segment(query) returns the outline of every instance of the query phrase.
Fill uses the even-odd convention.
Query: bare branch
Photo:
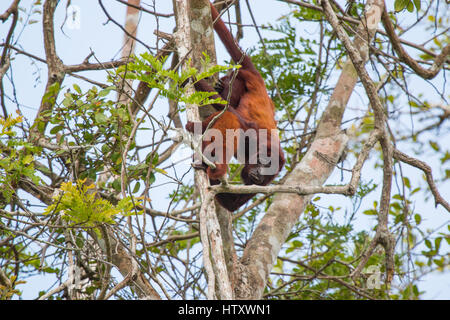
[[[422,161],[409,156],[406,154],[394,148],[393,154],[394,158],[399,161],[406,163],[423,171],[425,174],[427,182],[434,197],[436,206],[440,204],[450,213],[450,205],[440,194],[435,184],[432,174],[432,170],[430,166],[426,163]]]
[[[421,67],[418,62],[409,55],[404,49],[399,38],[395,32],[394,27],[388,13],[386,8],[384,8],[382,16],[382,21],[387,34],[395,51],[398,55],[401,61],[405,62],[409,66],[420,76],[426,79],[431,79],[435,77],[439,72],[442,68],[447,59],[450,55],[450,44],[447,44],[442,50],[440,54],[436,56],[433,65],[428,69]]]
[[[7,20],[11,14],[13,17],[12,22],[8,32],[6,38],[2,54],[1,53],[0,64],[0,101],[4,117],[6,118],[8,115],[7,109],[6,109],[3,80],[4,76],[8,69],[10,64],[9,53],[9,49],[12,36],[18,20],[18,8],[19,0],[15,0],[11,5],[5,12],[5,13],[0,16],[0,20],[3,22]]]
[[[160,17],[166,17],[166,18],[174,16],[174,14],[166,14],[160,13],[146,9],[139,5],[134,4],[123,0],[115,0],[129,7],[131,7],[150,14],[153,15]]]
[[[68,65],[64,66],[64,70],[66,73],[70,73],[86,71],[93,70],[101,70],[117,68],[118,67],[126,64],[132,61],[131,59],[125,57],[119,60],[96,63],[91,63],[87,61],[82,62],[81,64],[73,65]]]

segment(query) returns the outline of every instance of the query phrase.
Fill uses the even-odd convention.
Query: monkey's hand
[[[214,88],[219,94],[223,92],[224,88],[224,83],[222,79],[219,79],[214,86]]]
[[[209,167],[203,162],[193,162],[192,165],[193,168],[197,170],[201,170],[206,171],[206,169]]]

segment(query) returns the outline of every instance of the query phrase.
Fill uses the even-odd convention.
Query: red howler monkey
[[[204,132],[208,125],[218,114],[223,113],[211,126],[211,128],[220,131],[223,141],[222,150],[223,161],[214,162],[216,169],[206,168],[211,185],[219,184],[220,180],[227,172],[228,164],[232,155],[237,158],[238,148],[245,147],[245,156],[244,167],[241,172],[241,178],[246,185],[268,185],[280,171],[285,162],[284,155],[281,148],[276,128],[274,104],[268,95],[263,78],[253,64],[250,58],[242,52],[229,31],[221,19],[215,7],[210,3],[212,18],[215,22],[214,28],[235,63],[240,63],[241,67],[233,79],[232,72],[220,79],[216,88],[222,98],[227,101],[229,95],[229,108],[223,112],[224,104],[214,104],[215,110],[222,110],[213,114],[203,121],[201,125],[201,131]],[[244,194],[218,193],[216,199],[220,205],[230,211],[234,211],[251,199],[256,194]],[[257,141],[251,141],[255,136],[246,136],[244,140],[235,136],[228,142],[226,131],[232,129],[246,133],[250,130],[256,130],[256,137]],[[196,91],[217,92],[203,79],[195,83]],[[194,122],[188,122],[185,127],[189,132],[194,132]],[[203,141],[202,151],[214,141],[214,137],[211,141]],[[251,142],[258,146],[256,150],[248,148]],[[264,137],[258,134],[264,131],[268,134]],[[263,170],[271,166],[271,171],[268,173]],[[217,94],[211,98],[219,98]],[[227,158],[227,148],[229,157]]]

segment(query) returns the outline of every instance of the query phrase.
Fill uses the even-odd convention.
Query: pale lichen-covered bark
[[[122,58],[127,58],[134,54],[136,41],[135,39],[137,34],[139,18],[140,10],[135,7],[140,7],[140,0],[128,0],[129,6],[127,6],[126,16],[125,21],[125,31],[122,52]],[[119,92],[118,99],[119,103],[126,104],[130,102],[130,98],[133,94],[133,90],[132,86],[133,82],[131,79],[123,79],[122,90],[123,91]]]
[[[343,66],[343,70],[340,76],[330,99],[328,107],[322,116],[318,129],[318,135],[323,133],[328,134],[332,131],[338,132],[340,129],[340,123],[343,113],[353,91],[358,79],[358,75],[352,62],[351,59],[347,59]],[[383,1],[369,1],[366,6],[365,17],[358,26],[353,42],[354,46],[358,48],[362,59],[364,63],[368,61],[369,53],[367,39],[373,39],[383,11]]]
[[[223,250],[223,242],[221,234],[220,227],[216,214],[216,207],[214,203],[214,195],[208,189],[209,181],[205,172],[198,170],[194,176],[195,184],[199,191],[202,204],[200,211],[200,231],[203,248],[203,259],[208,281],[208,299],[220,298],[221,299],[232,299],[233,297],[224,255]],[[189,1],[181,0],[174,0],[175,13],[177,24],[177,30],[175,34],[175,41],[180,60],[187,62],[191,58],[195,68],[200,69],[200,58],[206,47],[213,50],[207,54],[211,57],[214,50],[212,47],[214,45],[212,25],[210,9],[208,0],[193,0]],[[197,106],[193,105],[186,105],[187,120],[197,122],[201,120],[199,111]],[[194,88],[191,86],[187,88],[187,95],[194,93]],[[216,284],[217,282],[218,293],[216,295]]]

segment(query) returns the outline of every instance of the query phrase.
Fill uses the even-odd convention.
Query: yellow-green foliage
[[[22,122],[23,118],[22,116],[19,116],[15,118],[10,115],[6,118],[7,119],[0,117],[0,126],[1,130],[0,135],[1,136],[7,135],[11,137],[16,135],[12,129],[13,127]]]
[[[10,300],[13,295],[17,295],[20,296],[21,294],[20,290],[15,289],[15,286],[26,283],[26,281],[17,280],[17,276],[13,275],[8,279],[9,285],[0,285],[0,300]]]
[[[0,194],[6,204],[8,203],[15,192],[15,187],[24,176],[30,179],[28,180],[38,186],[40,179],[36,174],[34,166],[34,158],[35,154],[39,154],[40,150],[25,140],[21,137],[17,137],[17,133],[15,127],[23,121],[22,116],[15,116],[10,115],[6,118],[0,117],[0,138],[3,142],[0,142]]]
[[[125,216],[133,214],[141,213],[134,210],[134,206],[131,197],[127,197],[121,200],[115,205],[104,199],[96,197],[96,192],[92,190],[95,188],[95,184],[85,185],[86,179],[77,181],[76,185],[71,182],[62,183],[59,195],[54,196],[54,203],[46,208],[45,214],[59,214],[67,221],[79,226],[90,227],[95,227],[102,223],[115,224],[114,218],[117,214]]]

